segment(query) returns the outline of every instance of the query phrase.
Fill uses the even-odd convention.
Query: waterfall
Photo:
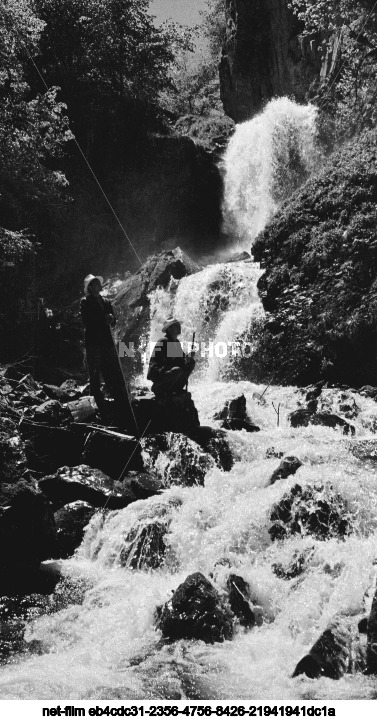
[[[257,332],[257,328],[264,315],[263,308],[258,294],[257,283],[261,275],[259,264],[255,263],[236,262],[210,265],[199,272],[181,279],[178,283],[174,281],[167,290],[158,289],[151,294],[151,319],[149,344],[153,343],[161,334],[161,326],[165,318],[171,314],[178,318],[182,325],[182,340],[185,351],[190,345],[194,331],[199,347],[196,356],[196,370],[193,378],[205,378],[209,381],[219,380],[230,373],[234,356],[241,351],[237,345],[250,333],[253,337]]]
[[[225,175],[224,208],[225,230],[234,237],[240,247],[249,247],[283,201],[305,180],[308,175],[318,164],[320,155],[316,143],[316,124],[317,110],[313,105],[301,106],[285,97],[270,101],[264,111],[252,119],[237,126],[235,132],[230,141],[223,160]]]

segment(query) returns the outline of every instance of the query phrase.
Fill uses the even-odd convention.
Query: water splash
[[[237,126],[235,132],[230,141],[223,160],[225,171],[224,212],[226,231],[236,239],[240,247],[249,247],[258,234],[262,230],[283,201],[302,183],[318,164],[320,156],[316,143],[316,125],[317,109],[313,105],[301,106],[285,97],[270,101],[263,112],[251,120]]]

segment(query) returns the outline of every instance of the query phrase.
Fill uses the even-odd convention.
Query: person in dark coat
[[[102,375],[107,388],[114,400],[116,419],[119,426],[126,429],[134,435],[139,435],[135,420],[111,330],[116,325],[116,319],[113,307],[110,301],[101,295],[103,280],[101,276],[89,275],[85,278],[84,284],[85,296],[81,301],[80,310],[85,329],[85,346],[90,378],[90,392],[95,400],[102,418],[106,417],[106,406],[100,379]]]
[[[181,323],[175,318],[169,318],[163,326],[162,331],[166,334],[156,342],[150,361],[147,378],[153,382],[152,390],[157,398],[165,399],[183,392],[187,386],[188,379],[195,367],[194,352],[186,357],[178,337],[181,333]]]

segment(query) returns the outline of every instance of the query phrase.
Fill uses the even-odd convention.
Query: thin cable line
[[[124,226],[120,220],[107,195],[96,175],[90,163],[75,136],[72,133],[72,138],[81,155],[100,190],[125,237],[136,256],[141,266],[144,265],[143,264]],[[20,35],[13,25],[11,29],[23,45],[26,52],[46,91],[50,90],[43,76],[29,50],[26,43]]]

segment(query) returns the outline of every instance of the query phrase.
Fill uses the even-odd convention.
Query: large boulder
[[[146,470],[153,471],[159,476],[164,486],[179,485],[186,486],[203,485],[206,474],[216,464],[209,454],[204,452],[200,446],[192,440],[181,434],[166,433],[143,438],[141,442],[143,462]]]
[[[339,614],[332,621],[312,647],[307,655],[299,661],[293,674],[294,678],[304,673],[308,678],[315,679],[324,676],[337,680],[348,672],[365,670],[365,657],[363,644],[360,640],[357,624],[354,618],[348,618]]]
[[[249,432],[255,432],[260,431],[260,428],[252,423],[248,415],[246,407],[246,399],[244,395],[238,397],[227,402],[223,410],[215,415],[215,420],[222,420],[221,428],[228,430],[245,430]]]
[[[165,400],[157,399],[153,394],[149,394],[137,397],[132,401],[132,405],[138,426],[142,435],[145,433],[152,434],[167,431],[192,435],[200,425],[198,413],[191,396],[190,392],[183,392]]]
[[[137,440],[133,437],[105,429],[95,429],[90,432],[85,444],[85,449],[82,459],[85,463],[93,468],[98,468],[113,479],[118,479],[125,475],[127,471],[134,470],[140,471],[144,470],[144,466],[141,455],[141,447]]]
[[[32,593],[52,593],[50,579],[41,566],[42,561],[54,557],[57,550],[56,527],[53,513],[49,503],[43,495],[23,486],[14,496],[10,506],[0,508],[0,596],[25,595]]]
[[[63,559],[70,558],[81,544],[84,536],[84,530],[97,510],[93,506],[85,502],[77,501],[60,508],[55,514],[55,520],[57,532],[57,557]]]
[[[370,674],[377,675],[377,589],[374,595],[370,615],[367,624],[367,673]]]
[[[216,465],[225,471],[230,471],[234,464],[233,456],[227,439],[227,435],[225,431],[206,426],[200,426],[192,436],[192,439],[208,454],[215,460]]]
[[[331,488],[319,485],[309,486],[303,486],[296,484],[273,507],[270,514],[270,521],[269,532],[272,540],[282,540],[295,534],[310,535],[322,541],[332,537],[343,538],[351,531],[351,522],[350,513],[345,500]]]
[[[224,603],[219,594],[210,582],[200,573],[194,573],[187,577],[185,581],[177,588],[172,597],[162,608],[157,609],[157,628],[161,630],[164,638],[170,641],[182,639],[197,639],[209,643],[220,642],[232,638],[233,632],[233,618],[230,610]]]
[[[135,500],[134,494],[125,492],[121,494],[113,492],[109,487],[98,487],[98,482],[96,485],[96,476],[99,472],[93,469],[90,477],[76,473],[76,476],[81,480],[74,480],[70,477],[64,474],[64,468],[55,474],[40,479],[38,484],[40,489],[51,503],[53,510],[56,511],[69,504],[79,501],[84,502],[95,508],[106,508],[110,510],[117,510],[126,507]]]
[[[310,425],[323,426],[333,428],[341,428],[344,434],[350,435],[355,435],[355,427],[344,419],[337,415],[332,413],[322,412],[313,412],[312,410],[301,408],[303,409],[298,409],[289,415],[289,420],[293,428],[303,427],[307,427]]]
[[[53,473],[60,467],[65,465],[76,466],[82,462],[82,455],[84,450],[85,440],[85,435],[75,430],[72,426],[68,428],[62,427],[52,427],[25,419],[20,423],[19,430],[21,437],[24,442],[25,452],[28,465],[32,470],[47,474]]]

